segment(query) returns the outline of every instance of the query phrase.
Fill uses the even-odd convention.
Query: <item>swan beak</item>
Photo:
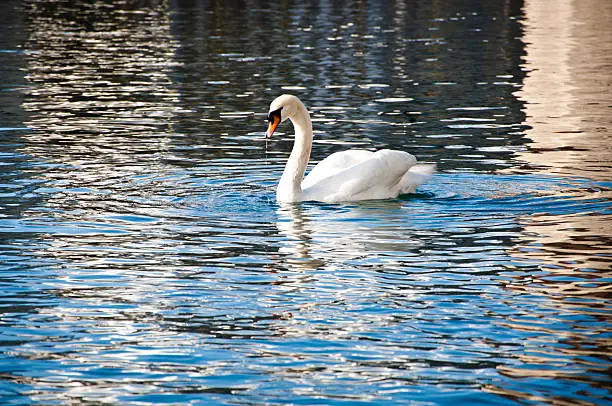
[[[266,138],[271,138],[274,132],[281,121],[280,117],[279,117],[273,114],[272,119],[269,123],[268,129],[266,133]]]

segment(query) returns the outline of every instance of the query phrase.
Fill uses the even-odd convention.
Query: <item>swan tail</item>
[[[417,187],[428,181],[432,177],[436,170],[436,164],[416,164],[409,169],[403,176],[400,182],[400,194],[412,193],[416,191]]]

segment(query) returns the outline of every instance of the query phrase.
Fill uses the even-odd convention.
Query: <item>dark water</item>
[[[612,263],[611,120],[612,8],[608,1],[560,2],[552,13],[545,2],[497,1],[401,2],[248,2],[144,1],[99,2],[23,0],[0,4],[0,404],[397,404],[610,404]],[[312,161],[346,147],[403,149],[438,165],[439,173],[416,193],[397,200],[328,205],[307,203],[280,208],[274,201],[275,185],[291,147],[290,127],[269,143],[263,140],[268,103],[283,91],[298,95],[312,111],[316,135]]]

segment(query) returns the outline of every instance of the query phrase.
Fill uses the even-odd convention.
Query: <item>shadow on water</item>
[[[606,38],[611,8],[598,1],[559,3],[557,13],[545,13],[541,2],[451,2],[427,4],[398,1],[377,4],[332,2],[271,4],[179,1],[63,2],[7,2],[0,23],[15,29],[0,39],[1,78],[0,269],[0,398],[6,403],[113,403],[286,404],[290,403],[369,404],[412,402],[432,404],[602,403],[611,399],[607,383],[610,361],[610,275],[609,92],[604,92],[611,52],[595,38]],[[313,161],[345,147],[407,149],[441,170],[416,194],[391,201],[277,206],[273,191],[292,143],[290,128],[267,144],[263,139],[267,104],[282,91],[299,94],[310,108],[316,133]]]

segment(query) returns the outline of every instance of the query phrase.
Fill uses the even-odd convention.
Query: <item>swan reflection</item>
[[[396,261],[398,252],[405,256],[415,256],[426,242],[404,224],[399,219],[407,215],[400,201],[371,201],[354,205],[338,206],[316,205],[281,205],[277,211],[278,219],[276,225],[280,234],[286,237],[280,250],[290,268],[313,269],[330,267],[334,268],[345,265],[358,266],[371,266],[382,263],[389,265]],[[388,261],[381,261],[381,257],[389,257]]]

